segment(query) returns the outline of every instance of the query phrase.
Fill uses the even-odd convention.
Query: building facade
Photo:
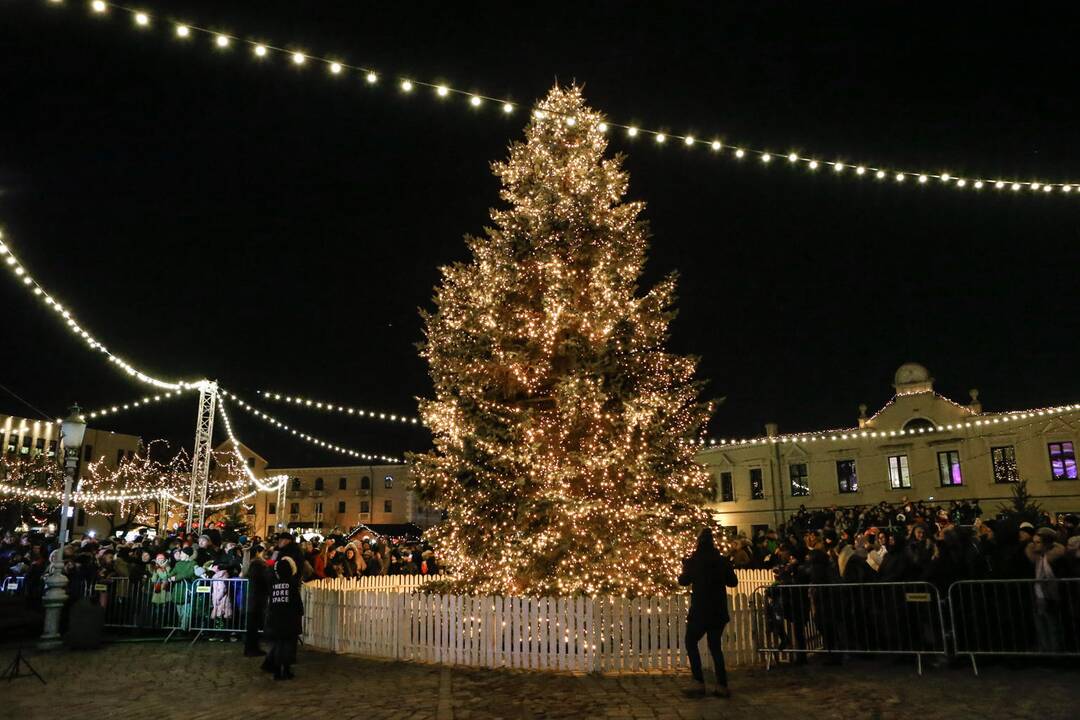
[[[37,420],[8,415],[0,415],[0,450],[9,458],[33,458],[43,454],[50,458],[56,458],[61,451],[59,439],[61,426],[55,421]],[[86,477],[87,466],[92,462],[101,461],[111,470],[116,470],[122,460],[133,457],[144,445],[140,437],[87,427],[85,432],[76,470],[76,488],[79,481]],[[71,512],[72,536],[77,537],[92,531],[99,533],[108,532],[109,521],[105,516],[85,514],[76,504]],[[60,518],[51,518],[52,523]],[[18,510],[11,507],[13,514]],[[56,460],[62,462],[62,456]]]
[[[769,424],[763,437],[722,443],[704,450],[697,456],[713,476],[715,495],[709,507],[727,531],[753,533],[757,528],[784,523],[801,504],[810,509],[901,502],[904,498],[948,503],[952,500],[978,499],[985,513],[994,514],[999,506],[1012,500],[1012,489],[1019,480],[1027,480],[1028,490],[1048,512],[1080,510],[1080,483],[1077,479],[1076,445],[1080,432],[1080,405],[999,412],[983,412],[976,389],[967,404],[960,404],[933,391],[933,380],[924,366],[909,362],[896,370],[893,399],[870,417],[862,405],[857,428],[781,435],[775,424]]]
[[[414,478],[408,465],[380,465],[272,468],[265,459],[242,444],[238,448],[254,474],[261,478],[279,475],[289,476],[284,507],[279,507],[276,493],[260,492],[245,506],[251,532],[266,536],[276,531],[280,522],[291,529],[326,533],[335,528],[347,531],[361,524],[372,526],[402,525],[408,523],[427,528],[440,520],[442,514],[422,503],[414,491]],[[218,450],[229,449],[228,444],[219,446]]]

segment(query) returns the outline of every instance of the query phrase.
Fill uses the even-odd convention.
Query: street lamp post
[[[60,622],[62,610],[68,599],[66,588],[69,582],[64,573],[63,551],[68,538],[68,518],[75,472],[86,427],[86,423],[77,404],[70,409],[67,417],[62,422],[61,440],[64,452],[64,488],[61,505],[57,547],[50,555],[49,570],[45,577],[46,590],[43,601],[45,612],[44,630],[38,644],[39,649],[48,650],[61,648]]]

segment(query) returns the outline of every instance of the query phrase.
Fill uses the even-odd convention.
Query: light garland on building
[[[106,347],[84,328],[77,323],[72,313],[43,288],[29,273],[0,233],[0,260],[12,273],[16,280],[54,312],[66,325],[71,332],[83,340],[90,349],[105,355],[108,360],[134,379],[163,390],[180,391],[198,387],[198,382],[188,382],[184,381],[170,382],[152,376],[141,371],[126,361],[109,351]]]
[[[298,396],[285,395],[275,392],[258,390],[257,394],[267,400],[292,404],[301,407],[328,412],[335,412],[352,416],[371,419],[384,420],[392,423],[418,425],[419,419],[414,417],[360,409],[322,401],[316,401]]]
[[[1025,180],[982,176],[960,177],[946,171],[916,171],[850,162],[842,159],[827,160],[804,152],[792,151],[784,153],[713,138],[702,138],[689,134],[676,134],[629,124],[606,121],[599,124],[600,131],[610,133],[617,130],[631,141],[641,136],[652,137],[655,146],[661,147],[671,141],[687,150],[702,149],[740,163],[754,158],[760,166],[785,165],[802,169],[811,175],[830,167],[834,176],[842,175],[874,182],[902,185],[910,179],[912,185],[924,187],[931,183],[959,191],[978,192],[985,189],[1000,193],[1075,194],[1080,195],[1080,184],[1029,179]],[[220,52],[231,51],[235,45],[246,48],[260,60],[279,55],[295,68],[318,64],[335,77],[357,76],[363,85],[371,87],[381,84],[384,75],[373,68],[348,63],[338,58],[315,55],[295,47],[278,46],[174,19],[162,18],[162,24],[172,29],[168,32],[177,42],[195,42],[196,36],[207,38],[211,49]],[[411,77],[396,76],[393,81],[401,94],[410,94],[420,89],[430,91],[440,100],[456,97],[466,99],[470,108],[476,110],[487,105],[498,107],[501,114],[512,114],[520,108],[513,100],[461,89],[439,82],[428,82]],[[102,17],[115,10],[131,17],[133,30],[150,33],[157,24],[151,13],[108,0],[93,0],[90,4],[91,14]],[[564,121],[572,127],[580,119],[566,115]],[[543,111],[559,117],[556,111]]]
[[[221,394],[235,401],[244,410],[268,424],[318,447],[363,460],[384,462],[390,464],[400,464],[400,459],[394,457],[361,452],[326,441],[301,431],[254,407],[233,393],[220,389]]]
[[[710,449],[716,449],[791,442],[819,442],[849,440],[879,440],[884,438],[905,437],[951,432],[958,432],[977,429],[976,434],[992,434],[997,429],[1017,421],[1078,411],[1080,407],[1079,403],[1060,406],[975,415],[972,420],[920,428],[883,430],[852,428],[813,432],[758,437],[746,439],[715,439],[703,440],[697,443]]]

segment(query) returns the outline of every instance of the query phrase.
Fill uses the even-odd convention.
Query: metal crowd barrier
[[[193,643],[205,632],[236,633],[246,632],[247,620],[248,580],[241,578],[222,579],[200,579],[192,583],[190,590],[190,624],[189,629],[197,631]]]
[[[1011,655],[1080,656],[1080,578],[1067,579],[1048,579],[958,581],[949,587],[950,620],[953,627],[955,654],[970,656],[974,673],[979,674],[975,655]]]
[[[85,594],[93,602],[100,603],[105,610],[105,627],[169,631],[166,642],[178,631],[196,631],[194,642],[205,632],[240,633],[246,631],[246,622],[248,595],[248,580],[241,578],[219,579],[200,579],[170,583],[145,580],[132,583],[128,578],[119,577],[100,580],[87,586]]]
[[[925,582],[900,582],[898,583],[803,585],[781,584],[760,588],[755,591],[756,606],[764,609],[764,628],[758,628],[758,651],[764,654],[767,668],[776,660],[798,658],[804,662],[808,653],[914,655],[921,676],[923,655],[946,655],[946,629],[939,594],[935,587]]]
[[[0,584],[0,592],[9,595],[21,594],[23,592],[26,578],[23,576],[11,576],[3,578]]]

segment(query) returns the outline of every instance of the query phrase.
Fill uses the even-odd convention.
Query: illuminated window
[[[389,489],[393,488],[393,478],[390,474],[384,477],[384,488]]]
[[[857,476],[856,463],[852,458],[848,460],[841,460],[836,462],[838,486],[838,491],[843,494],[858,492],[858,480]]]
[[[1015,483],[1019,481],[1019,477],[1016,464],[1015,451],[1014,446],[1001,446],[991,448],[991,454],[994,482],[999,484],[1010,483]]]
[[[35,450],[34,455],[39,455],[43,453],[45,449],[45,437],[39,437],[36,441],[35,446]]]
[[[24,435],[22,440],[22,444],[20,450],[20,455],[28,455],[30,451],[32,444],[32,439],[30,435]]]
[[[49,441],[47,457],[52,458],[56,456],[58,445],[57,439],[53,439]]]
[[[1055,442],[1047,444],[1051,463],[1052,476],[1053,480],[1076,480],[1078,476],[1073,442]]]
[[[791,488],[792,497],[807,496],[811,495],[808,481],[808,466],[804,463],[790,465],[789,469]]]
[[[940,482],[943,487],[963,485],[963,481],[958,451],[952,450],[937,453]]]
[[[889,456],[888,462],[890,485],[891,489],[910,489],[911,485],[907,455]]]

